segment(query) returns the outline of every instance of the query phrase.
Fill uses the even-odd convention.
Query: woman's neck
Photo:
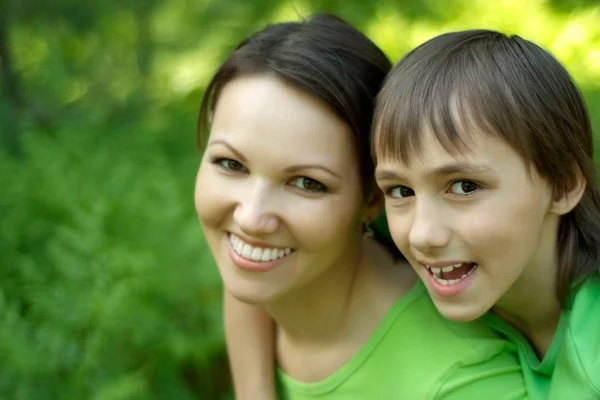
[[[293,340],[306,343],[333,340],[338,332],[342,329],[348,318],[350,298],[355,294],[355,286],[361,282],[361,277],[364,273],[362,246],[356,246],[356,254],[348,254],[323,274],[313,279],[313,281],[275,301],[265,306],[281,330]]]
[[[363,240],[351,262],[345,260],[331,269],[298,292],[266,307],[277,323],[277,350],[280,366],[293,377],[305,381],[312,381],[322,379],[335,371],[354,355],[373,333],[393,303],[406,291],[400,286],[411,284],[409,276],[403,271],[404,277],[395,272],[398,268],[391,257],[381,246],[370,240]]]

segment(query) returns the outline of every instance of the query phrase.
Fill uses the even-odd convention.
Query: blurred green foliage
[[[494,28],[525,36],[552,50],[568,67],[586,95],[597,135],[600,130],[600,7],[596,0],[505,0],[499,3],[480,0],[417,1],[265,0],[168,0],[83,1],[0,0],[0,140],[0,233],[0,399],[82,399],[105,400],[138,399],[231,399],[221,324],[221,285],[192,208],[194,177],[200,157],[195,146],[195,118],[203,89],[218,63],[245,36],[269,22],[298,18],[312,11],[333,11],[361,29],[385,50],[394,61],[427,38],[444,31],[476,27]]]

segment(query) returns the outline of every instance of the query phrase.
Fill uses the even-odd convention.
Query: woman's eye
[[[403,186],[398,186],[393,188],[388,191],[388,194],[390,197],[399,199],[407,197],[412,196],[414,195],[414,191],[411,189],[407,187]]]
[[[303,190],[311,192],[325,192],[327,187],[321,183],[313,179],[306,177],[299,177],[294,179],[292,183],[295,186]]]
[[[221,158],[216,160],[216,163],[225,169],[235,172],[241,172],[246,170],[246,168],[240,163],[234,160],[225,158]]]
[[[468,195],[474,192],[479,189],[479,185],[471,181],[465,180],[461,180],[453,183],[450,188],[451,192],[457,195],[464,196]]]

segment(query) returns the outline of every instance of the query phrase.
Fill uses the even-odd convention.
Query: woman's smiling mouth
[[[293,253],[295,249],[287,247],[280,247],[264,245],[258,246],[249,243],[233,233],[228,233],[227,237],[229,241],[233,262],[239,267],[243,269],[255,271],[263,271],[271,269],[278,265],[289,255]]]

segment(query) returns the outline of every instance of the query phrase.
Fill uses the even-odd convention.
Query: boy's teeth
[[[255,247],[243,242],[243,240],[233,234],[230,234],[230,242],[234,251],[239,255],[250,260],[264,262],[278,259],[283,257],[292,253],[293,249],[290,248],[280,249],[275,248],[265,249],[259,247]]]
[[[462,263],[460,263],[452,266],[441,268],[428,267],[431,271],[434,279],[440,284],[445,286],[448,285],[453,285],[458,283],[468,276],[472,274],[476,270],[478,266],[477,264],[473,264],[473,266],[467,273],[463,274],[460,278],[456,279],[443,279],[440,275],[441,272],[451,272],[455,268],[461,267]]]
[[[458,263],[453,265],[452,265],[441,268],[442,272],[449,273],[447,272],[451,272],[456,268],[457,268],[461,267],[463,263]]]

